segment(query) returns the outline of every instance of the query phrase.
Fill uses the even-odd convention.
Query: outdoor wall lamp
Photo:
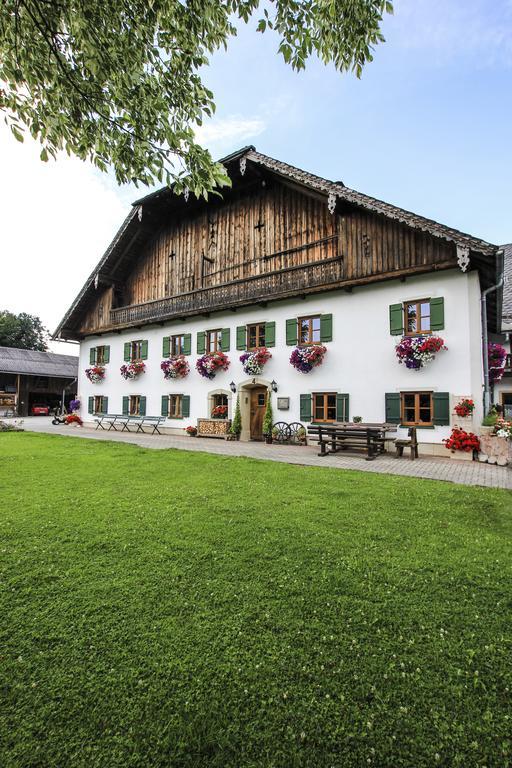
[[[278,391],[278,387],[276,382],[274,381],[276,380],[272,380],[271,384],[271,388],[274,393],[275,393]]]
[[[234,382],[232,381],[229,385],[232,392],[232,393],[236,393],[236,386]]]

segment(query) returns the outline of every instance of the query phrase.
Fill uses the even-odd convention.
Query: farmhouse
[[[481,423],[484,399],[492,396],[483,348],[483,334],[500,341],[502,292],[498,286],[504,269],[502,248],[271,158],[249,146],[223,159],[233,185],[207,201],[164,188],[137,201],[57,329],[54,337],[81,341],[78,395],[87,407],[86,422],[97,413],[164,415],[166,430],[180,430],[203,419],[206,431],[223,434],[232,418],[237,397],[241,398],[242,440],[261,440],[263,415],[268,396],[272,398],[275,421],[306,423],[344,421],[359,416],[366,422],[388,422],[402,427],[417,426],[424,453],[438,453],[455,420],[454,406],[463,396],[475,399],[474,427]],[[226,418],[209,421],[214,412]]]

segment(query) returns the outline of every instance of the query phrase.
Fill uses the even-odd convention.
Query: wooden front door
[[[267,388],[261,386],[250,389],[250,438],[253,440],[263,440],[263,435],[262,430],[266,404],[267,392]]]

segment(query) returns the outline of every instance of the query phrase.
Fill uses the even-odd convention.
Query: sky
[[[225,52],[216,53],[203,77],[214,92],[218,111],[212,121],[199,129],[199,137],[216,158],[253,143],[259,151],[355,189],[498,244],[512,241],[512,0],[395,0],[395,15],[386,17],[383,29],[387,41],[379,46],[360,80],[311,59],[306,72],[294,73],[277,54],[278,39],[271,33],[257,34],[252,26],[242,27]],[[21,145],[0,122],[0,222],[0,309],[35,314],[53,331],[107,247],[133,201],[145,192],[129,186],[119,187],[111,174],[102,174],[87,163],[63,155],[45,164],[39,160],[39,147],[29,138]],[[77,346],[52,343],[53,351],[77,354]]]

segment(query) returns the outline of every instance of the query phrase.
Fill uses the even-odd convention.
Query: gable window
[[[257,324],[252,324],[247,326],[247,350],[254,350],[266,346],[265,335],[265,323],[259,323]]]
[[[304,345],[315,344],[320,343],[321,337],[321,319],[320,315],[315,315],[317,316],[304,317],[298,318],[298,345]]]
[[[206,331],[206,352],[211,353],[221,351],[222,337],[222,329],[214,329],[216,330]]]
[[[102,396],[94,396],[94,413],[103,414],[107,413],[107,397],[100,395]]]
[[[337,417],[337,400],[336,393],[313,393],[313,420],[316,422],[335,422]]]
[[[405,328],[405,332],[408,336],[431,334],[431,311],[429,298],[417,301],[404,303]]]
[[[419,392],[409,393],[405,392],[401,394],[401,421],[403,425],[410,426],[429,426],[433,424],[433,397],[431,392]]]
[[[183,418],[183,398],[181,394],[173,394],[169,396],[168,418]]]
[[[129,399],[129,416],[137,416],[141,415],[141,395],[131,395]]]
[[[170,348],[171,356],[176,356],[184,354],[184,335],[175,335],[171,337],[171,341]]]

